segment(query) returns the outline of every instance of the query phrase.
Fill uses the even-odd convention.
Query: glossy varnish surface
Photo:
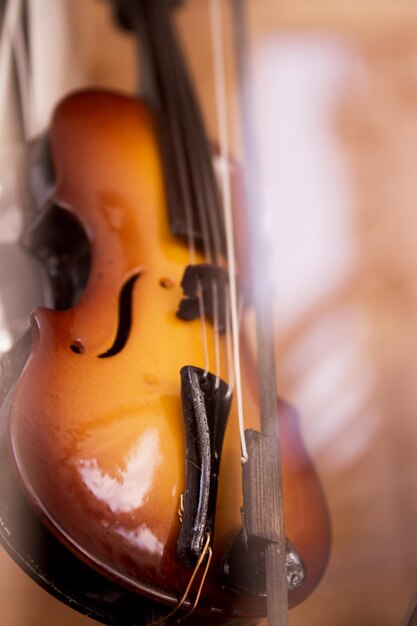
[[[358,4],[342,0],[284,0],[280,3],[264,0],[249,5],[255,51],[267,41],[324,41],[322,37],[349,44],[352,65],[359,75],[362,92],[358,94],[349,80],[343,80],[342,105],[347,112],[354,108],[349,141],[344,141],[346,120],[337,131],[338,141],[348,167],[358,173],[350,177],[348,214],[355,219],[354,243],[358,273],[351,280],[357,291],[343,291],[343,283],[339,283],[345,304],[364,312],[372,332],[372,350],[360,350],[360,358],[346,377],[342,391],[331,376],[318,376],[324,353],[336,359],[355,343],[348,317],[337,317],[339,324],[335,335],[333,298],[316,307],[317,293],[308,307],[320,328],[329,329],[329,341],[303,341],[304,330],[294,335],[286,329],[278,337],[278,387],[301,412],[301,428],[307,446],[317,465],[331,510],[333,536],[331,558],[324,579],[308,600],[289,613],[291,626],[401,626],[415,594],[417,509],[416,504],[417,447],[415,376],[416,369],[415,280],[417,268],[416,248],[415,173],[416,102],[415,77],[417,5],[406,0],[366,0]],[[83,73],[78,85],[97,85],[134,91],[137,73],[134,41],[114,29],[107,2],[59,0],[46,7],[42,22],[54,51],[39,64],[52,85],[58,81],[61,92],[74,89],[73,73],[78,61],[83,63]],[[41,626],[58,623],[67,626],[97,624],[54,599],[26,576],[2,550],[0,556],[2,623],[6,626]],[[212,137],[216,136],[206,2],[184,1],[177,15]],[[19,302],[23,290],[29,303],[33,303],[31,278],[26,280],[5,261],[1,268],[14,282],[14,299],[3,278],[1,284],[2,302]],[[362,406],[356,407],[351,402],[371,370],[375,374],[373,391]],[[66,41],[57,30],[52,11],[66,6],[65,23],[71,33]],[[59,40],[68,42],[68,68],[61,70]],[[309,193],[294,162],[294,177],[304,198]],[[330,127],[335,127],[339,101],[326,113]],[[338,230],[326,244],[343,249],[343,238]],[[277,203],[273,205],[277,216],[286,211],[292,215],[293,205]],[[278,323],[282,305],[292,299],[288,292],[277,299]],[[346,406],[346,420],[336,428],[338,407]],[[318,143],[309,162],[312,171],[323,146]],[[282,266],[292,279],[294,269],[284,254]],[[268,83],[268,100],[273,86],[282,94],[282,81]],[[373,268],[378,261],[378,280],[371,272],[362,273],[363,267]],[[295,250],[303,250],[284,228],[285,235]],[[49,110],[43,110],[43,128],[50,122]],[[359,443],[364,445],[354,457],[347,453]],[[57,93],[42,91],[52,104]],[[309,387],[310,378],[319,379],[316,388]],[[307,51],[301,57],[307,65],[311,54]],[[270,143],[275,149],[280,142],[271,137]],[[320,434],[325,438],[323,445],[317,445]],[[284,229],[271,229],[277,237]],[[358,46],[362,64],[357,63]],[[275,60],[278,76],[281,65]],[[306,68],[304,79],[312,75]],[[410,211],[398,210],[406,204]],[[275,106],[272,119],[278,117]],[[304,142],[300,154],[305,157]]]
[[[33,352],[16,389],[11,408],[11,443],[14,460],[25,490],[54,532],[100,571],[147,595],[174,603],[183,591],[191,574],[176,559],[176,545],[179,529],[178,505],[184,488],[185,453],[179,370],[185,365],[204,366],[200,321],[182,322],[175,315],[181,297],[180,280],[190,259],[187,246],[169,232],[162,177],[153,120],[148,110],[140,102],[104,93],[81,93],[67,99],[58,108],[51,127],[51,146],[57,181],[53,201],[73,214],[81,223],[91,244],[92,262],[90,278],[84,295],[73,309],[60,312],[40,308],[32,314]],[[284,482],[287,534],[307,564],[307,583],[291,600],[298,603],[318,582],[328,557],[328,521],[319,486],[299,437],[296,416],[282,405]],[[218,566],[233,533],[241,527],[240,448],[234,402],[225,440],[219,486],[214,561],[200,606],[233,614],[261,615],[264,611],[264,602],[223,591],[218,580]],[[100,358],[112,346],[117,332],[119,295],[124,284],[133,275],[138,275],[133,291],[131,328],[126,344],[116,355]],[[254,385],[244,384],[246,426],[257,428],[258,412]],[[210,363],[215,363],[212,327],[207,323]],[[221,344],[222,377],[228,381],[224,340]]]

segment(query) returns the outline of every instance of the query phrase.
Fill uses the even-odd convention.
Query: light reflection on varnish
[[[128,513],[138,508],[146,501],[146,497],[152,487],[156,470],[161,460],[159,449],[159,439],[158,432],[153,429],[149,429],[139,437],[126,459],[125,468],[117,468],[114,477],[101,470],[96,459],[87,459],[79,462],[79,471],[84,483],[96,498],[106,504],[113,513]]]

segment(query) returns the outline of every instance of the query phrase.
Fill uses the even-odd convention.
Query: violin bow
[[[288,592],[282,482],[282,471],[277,409],[277,395],[271,300],[272,287],[269,272],[270,265],[265,257],[265,234],[262,227],[262,194],[259,188],[259,163],[253,123],[253,112],[251,103],[252,83],[248,54],[245,0],[232,0],[232,5],[236,70],[239,89],[239,102],[242,124],[242,136],[245,159],[244,176],[245,195],[247,204],[251,237],[251,252],[253,276],[253,297],[256,321],[256,340],[258,351],[257,363],[259,386],[261,432],[245,430],[248,447],[248,462],[242,465],[243,503],[244,528],[248,536],[259,538],[265,542],[265,558],[268,626],[288,626]]]

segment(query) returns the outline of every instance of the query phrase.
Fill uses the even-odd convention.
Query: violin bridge
[[[207,316],[212,320],[216,317],[218,330],[222,335],[226,330],[226,308],[224,295],[228,289],[228,282],[227,271],[222,267],[209,264],[200,264],[196,265],[187,265],[181,282],[181,286],[185,297],[180,302],[176,317],[188,321],[196,319],[200,316],[199,297],[201,296],[204,302],[204,309]],[[215,308],[213,293],[213,284],[217,285],[218,302]],[[216,307],[217,313],[214,312]]]

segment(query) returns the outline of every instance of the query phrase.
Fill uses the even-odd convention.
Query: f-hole
[[[132,321],[132,302],[134,285],[141,273],[136,273],[125,282],[120,292],[118,314],[118,327],[115,339],[111,347],[105,352],[97,356],[100,358],[107,358],[118,354],[125,346],[129,337]]]

